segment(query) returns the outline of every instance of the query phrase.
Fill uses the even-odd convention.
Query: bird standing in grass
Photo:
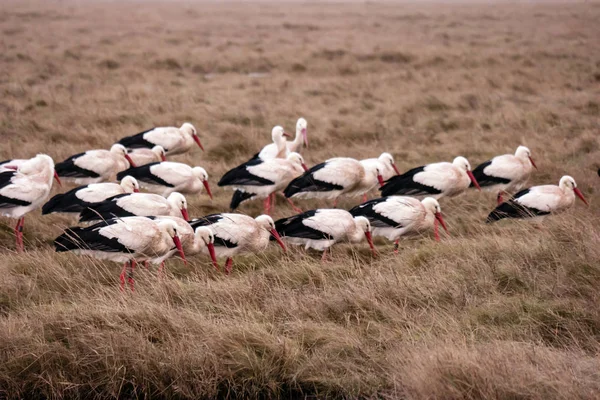
[[[121,289],[124,288],[128,266],[130,268],[128,279],[132,291],[134,287],[133,271],[136,262],[149,261],[156,264],[161,264],[164,260],[172,255],[173,248],[177,249],[182,259],[186,262],[184,253],[178,233],[178,228],[175,222],[167,220],[160,220],[156,222],[152,219],[144,217],[127,217],[109,219],[87,227],[74,227],[66,229],[54,242],[56,252],[63,252],[70,251],[76,254],[87,255],[100,260],[107,260],[124,264],[120,277]]]
[[[196,128],[190,123],[186,122],[180,128],[174,127],[158,127],[147,130],[134,135],[122,138],[118,143],[130,149],[143,148],[147,148],[151,149],[155,146],[159,145],[165,150],[167,154],[172,155],[185,153],[191,149],[195,142],[203,151],[204,149],[197,134]]]
[[[570,176],[563,176],[560,180],[558,186],[554,185],[548,185],[536,186],[520,191],[511,199],[499,205],[489,215],[487,219],[488,223],[500,220],[506,218],[542,218],[549,214],[561,212],[569,208],[574,204],[575,196],[579,197],[587,206],[588,204],[582,193],[577,187],[575,180]]]
[[[218,257],[227,257],[225,267],[225,271],[228,275],[231,270],[233,261],[232,256],[248,253],[255,253],[265,251],[269,243],[271,234],[285,252],[286,249],[276,229],[272,218],[267,215],[261,215],[255,218],[240,214],[230,213],[222,213],[220,214],[212,214],[190,221],[190,225],[196,229],[201,226],[209,227],[214,234],[215,252]]]
[[[353,217],[348,211],[336,209],[319,209],[307,211],[303,213],[276,221],[275,226],[283,241],[295,245],[304,245],[306,249],[312,248],[323,252],[322,261],[326,259],[328,250],[333,244],[341,242],[359,243],[366,239],[375,258],[376,252],[373,244],[371,234],[371,226],[368,219],[362,216]]]
[[[430,229],[434,230],[435,239],[439,242],[438,222],[448,234],[447,228],[441,213],[441,209],[438,201],[430,197],[428,197],[420,201],[416,198],[404,196],[390,196],[390,197],[375,199],[359,205],[349,211],[354,216],[365,216],[369,221],[372,228],[373,236],[382,236],[394,242],[394,253],[398,253],[398,248],[400,237],[413,234],[419,234]]]
[[[108,150],[91,150],[74,155],[59,163],[55,166],[58,176],[72,180],[77,184],[87,184],[113,180],[118,173],[127,169],[135,166],[128,154],[126,148],[119,144],[115,144]]]
[[[17,224],[14,230],[16,239],[16,245],[17,251],[24,252],[23,234],[24,218],[26,214],[40,207],[48,198],[52,188],[53,178],[60,184],[60,180],[54,168],[54,163],[51,157],[44,154],[40,154],[20,164],[18,167],[6,164],[0,172],[0,214],[12,218],[17,219]]]
[[[414,168],[401,175],[392,177],[380,188],[383,197],[395,195],[420,196],[430,196],[436,199],[447,197],[452,197],[461,194],[468,188],[471,183],[480,189],[479,185],[472,172],[470,164],[466,158],[459,156],[454,159],[452,163],[446,162],[440,162]]]
[[[477,166],[473,171],[473,175],[478,183],[484,190],[497,192],[497,204],[502,204],[504,195],[512,194],[522,189],[528,180],[532,172],[533,168],[537,168],[535,163],[531,156],[530,150],[524,146],[519,146],[514,155],[508,154],[497,156]]]

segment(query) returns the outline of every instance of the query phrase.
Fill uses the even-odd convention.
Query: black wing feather
[[[491,176],[484,173],[484,169],[492,164],[492,160],[488,160],[475,168],[472,172],[480,186],[483,187],[490,186],[498,184],[507,184],[511,182],[511,180],[506,178]],[[470,187],[474,187],[474,185],[471,181]]]
[[[252,198],[256,196],[256,194],[252,193],[245,192],[238,190],[236,190],[233,195],[231,200],[230,207],[231,210],[235,210],[241,203]]]
[[[134,135],[125,137],[119,140],[118,143],[126,147],[131,149],[138,148],[153,148],[156,144],[150,142],[144,138],[144,134],[145,134],[155,129],[154,127],[150,129],[146,130]],[[166,148],[165,151],[169,151]]]
[[[515,199],[523,196],[528,193],[529,193],[530,189],[524,189],[517,193],[514,198],[497,206],[488,216],[486,222],[489,223],[506,218],[529,218],[551,214],[549,213],[551,212],[539,210],[535,208],[525,206],[515,201]]]
[[[55,170],[59,177],[76,178],[96,178],[100,176],[100,175],[93,171],[88,170],[80,167],[74,164],[75,160],[85,154],[84,152],[72,156],[61,162],[55,165]]]
[[[316,240],[331,239],[330,235],[316,229],[306,226],[302,221],[313,216],[317,213],[317,210],[310,210],[303,213],[289,217],[280,219],[275,222],[275,226],[277,231],[282,237],[286,236],[300,238]]]
[[[273,185],[274,181],[254,175],[246,168],[249,167],[259,165],[264,162],[260,159],[253,159],[230,170],[222,177],[218,183],[218,186],[238,185],[261,186]]]
[[[371,200],[361,204],[353,208],[349,211],[353,217],[360,216],[366,217],[369,221],[372,227],[383,228],[400,228],[403,226],[401,224],[389,218],[382,215],[374,210],[374,207],[378,204],[386,201],[388,199],[384,197],[385,198],[380,198]]]
[[[107,252],[114,252],[131,253],[135,252],[129,249],[119,242],[117,238],[108,238],[100,234],[99,231],[102,228],[116,223],[118,219],[111,219],[86,227],[75,227],[67,228],[64,233],[55,239],[54,243],[56,252],[64,252],[77,249],[86,250],[91,250]]]
[[[413,180],[416,174],[424,171],[425,166],[419,166],[421,167],[414,168],[401,175],[394,176],[387,181],[380,189],[383,197],[394,195],[406,195],[410,196],[431,195],[440,194],[441,191],[433,187],[421,184]]]
[[[92,204],[83,210],[80,215],[79,222],[85,222],[109,219],[117,217],[121,218],[124,217],[136,216],[136,215],[118,206],[116,200],[122,197],[129,196],[129,193],[124,193],[109,198],[99,203]]]
[[[217,214],[212,214],[196,219],[189,221],[190,226],[195,230],[198,226],[210,226],[218,222],[224,218],[223,214],[215,213]],[[214,242],[215,246],[220,246],[230,248],[234,248],[238,246],[237,244],[230,241],[219,236],[215,234],[214,237]]]
[[[168,187],[175,187],[171,184],[162,179],[151,172],[150,168],[155,165],[160,164],[159,162],[152,163],[137,167],[133,167],[121,172],[117,173],[117,179],[122,180],[125,176],[130,175],[140,181],[148,184],[165,186]]]
[[[289,198],[298,193],[307,192],[324,192],[344,189],[344,187],[340,185],[328,182],[321,181],[314,178],[314,173],[326,166],[326,162],[314,166],[300,176],[291,181],[284,191],[284,195]]]

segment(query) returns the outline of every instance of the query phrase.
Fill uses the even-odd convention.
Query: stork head
[[[428,197],[420,201],[428,213],[430,213],[434,215],[436,219],[442,226],[446,233],[449,233],[446,225],[441,213],[441,208],[438,201],[432,197]]]
[[[127,175],[121,180],[120,184],[123,188],[126,193],[135,193],[139,192],[139,184],[137,180],[133,177],[129,175]]]
[[[571,176],[565,175],[560,179],[559,183],[559,187],[564,191],[568,190],[572,190],[576,196],[580,198],[584,203],[585,204],[589,206],[581,191],[579,190],[575,181]]]
[[[285,253],[286,247],[276,229],[275,224],[273,220],[270,216],[266,215],[261,215],[257,217],[256,216],[255,220],[260,227],[268,231],[275,238],[277,242]]]
[[[290,135],[284,131],[284,128],[280,126],[275,126],[272,130],[272,139],[274,143],[279,143],[286,137],[290,137]]]
[[[515,153],[515,156],[520,159],[525,160],[529,160],[531,163],[533,167],[537,169],[537,167],[534,161],[531,156],[531,151],[527,147],[520,145],[517,149]]]
[[[379,156],[378,160],[387,167],[389,167],[393,169],[397,175],[401,175],[400,174],[395,164],[394,158],[393,157],[390,153],[384,152]]]
[[[287,159],[289,161],[296,165],[301,166],[304,171],[308,170],[307,166],[306,166],[303,158],[299,153],[295,152],[292,152],[288,154]]]
[[[377,253],[374,246],[371,233],[372,229],[369,221],[366,217],[362,216],[354,217],[354,222],[356,226],[360,231],[364,232],[364,235],[366,238],[372,251],[373,256],[376,257]]]
[[[307,120],[302,117],[298,119],[296,126],[296,135],[297,135],[301,134],[303,138],[304,144],[304,145],[307,149],[309,147],[307,133]]]
[[[135,163],[132,160],[129,155],[127,150],[123,145],[119,144],[115,144],[110,148],[110,152],[116,154],[121,155],[126,158],[129,163],[131,167],[136,167]]]
[[[201,226],[195,229],[195,238],[196,242],[203,244],[207,247],[212,261],[215,268],[217,269],[219,268],[215,252],[214,241],[214,234],[211,228],[203,226]]]
[[[201,167],[195,167],[193,168],[192,169],[192,174],[197,178],[201,180],[204,186],[206,191],[210,198],[211,199],[213,198],[211,190],[208,181],[208,175],[205,169]]]
[[[198,136],[196,128],[190,123],[186,122],[182,124],[182,126],[178,129],[182,132],[192,137],[192,138],[200,148],[204,151],[203,145],[202,145]]]
[[[167,201],[172,207],[180,211],[183,218],[187,221],[189,221],[189,216],[187,210],[187,202],[185,196],[178,192],[173,192],[168,196]]]
[[[180,239],[178,235],[178,229],[177,225],[174,221],[170,220],[161,220],[158,224],[159,229],[163,232],[169,235],[173,242],[179,253],[181,258],[183,259],[184,263],[187,263]]]
[[[159,145],[157,145],[152,148],[152,152],[156,155],[157,159],[161,161],[167,161],[166,158],[166,153],[163,147]]]
[[[40,177],[40,181],[45,181],[50,187],[52,184],[52,179],[54,178],[60,186],[61,184],[60,180],[55,170],[53,158],[45,154],[37,154],[34,158],[30,159],[22,164],[16,169],[21,173],[25,175],[36,175]]]
[[[481,188],[478,183],[475,177],[471,171],[471,166],[469,162],[465,157],[459,156],[453,160],[452,164],[456,167],[466,172],[474,186],[481,191]]]

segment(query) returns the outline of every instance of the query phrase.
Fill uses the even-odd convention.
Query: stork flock
[[[186,153],[196,144],[204,150],[194,125],[185,122],[181,127],[158,127],[121,139],[108,150],[90,150],[70,157],[56,164],[48,155],[40,154],[30,159],[14,159],[0,162],[0,214],[17,220],[15,231],[17,251],[24,252],[23,235],[24,218],[27,213],[42,207],[42,214],[65,213],[73,215],[85,225],[67,228],[54,242],[57,253],[67,251],[124,264],[120,279],[122,290],[127,281],[133,291],[133,270],[139,262],[160,265],[161,272],[166,259],[177,255],[186,263],[186,256],[202,253],[210,257],[215,268],[219,269],[218,258],[225,257],[225,273],[231,272],[233,257],[240,254],[262,252],[273,239],[286,252],[286,245],[300,245],[322,251],[322,259],[326,261],[330,247],[339,242],[359,243],[366,239],[375,258],[374,236],[384,237],[393,242],[397,254],[400,237],[433,231],[435,239],[440,241],[439,226],[448,231],[441,212],[439,199],[460,195],[472,187],[497,194],[497,205],[487,218],[487,223],[506,218],[542,218],[548,214],[560,212],[572,206],[577,195],[587,206],[586,200],[572,177],[565,175],[555,184],[524,188],[536,165],[528,148],[520,145],[515,153],[496,156],[473,169],[466,157],[458,156],[453,161],[428,164],[400,173],[391,154],[384,152],[379,157],[360,160],[344,157],[332,158],[308,168],[301,154],[303,146],[308,148],[307,120],[298,118],[294,139],[280,126],[273,127],[271,134],[272,142],[246,162],[226,172],[217,185],[233,189],[229,212],[190,218],[185,195],[205,193],[213,199],[205,168],[166,160],[167,156]],[[276,221],[270,217],[277,195],[283,196],[296,214]],[[264,200],[264,214],[255,217],[233,212],[243,203],[255,199]],[[329,199],[332,207],[303,211],[293,201],[299,199]],[[61,185],[61,178],[81,185],[49,199],[54,179]],[[347,211],[337,208],[338,199],[362,196],[362,203]],[[382,196],[369,201],[367,196],[378,189]],[[150,192],[140,194],[140,186]]]

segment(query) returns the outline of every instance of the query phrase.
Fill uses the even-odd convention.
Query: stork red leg
[[[322,264],[323,263],[327,262],[329,258],[328,255],[328,250],[330,251],[329,247],[328,249],[327,247],[323,252],[321,259]]]
[[[231,257],[228,257],[226,261],[225,268],[225,272],[228,276],[230,274],[232,267],[233,261]]]
[[[158,271],[158,275],[159,279],[162,279],[164,275],[163,274],[164,269],[165,265],[165,264],[164,260],[160,265]]]
[[[264,201],[264,210],[265,214],[270,215],[270,195],[266,197]]]
[[[135,281],[133,277],[134,270],[137,264],[138,263],[134,260],[131,260],[130,263],[130,271],[128,275],[128,279],[127,279],[131,290],[132,292],[136,290],[134,288],[135,282]]]
[[[286,199],[292,208],[294,212],[298,213],[302,213],[303,211],[303,210],[297,207],[290,198],[286,198]]]
[[[269,195],[270,199],[271,207],[270,212],[274,210],[276,203],[275,193],[272,193]]]
[[[362,203],[365,203],[368,199],[367,193],[364,193],[362,199]]]
[[[339,198],[336,197],[333,203],[333,208],[337,208],[338,200]]]
[[[394,243],[394,254],[398,254],[399,250],[398,251],[399,247],[399,239],[397,239]]]
[[[127,270],[127,267],[129,263],[129,261],[124,263],[122,271],[120,275],[120,290],[123,291],[124,291],[125,282],[125,278]]]
[[[500,191],[497,196],[497,204],[499,205],[503,203],[503,197],[504,191]]]
[[[23,252],[24,250],[23,237],[22,231],[23,233],[24,217],[22,217],[18,219],[17,224],[15,228],[16,245],[18,253],[19,252]]]

